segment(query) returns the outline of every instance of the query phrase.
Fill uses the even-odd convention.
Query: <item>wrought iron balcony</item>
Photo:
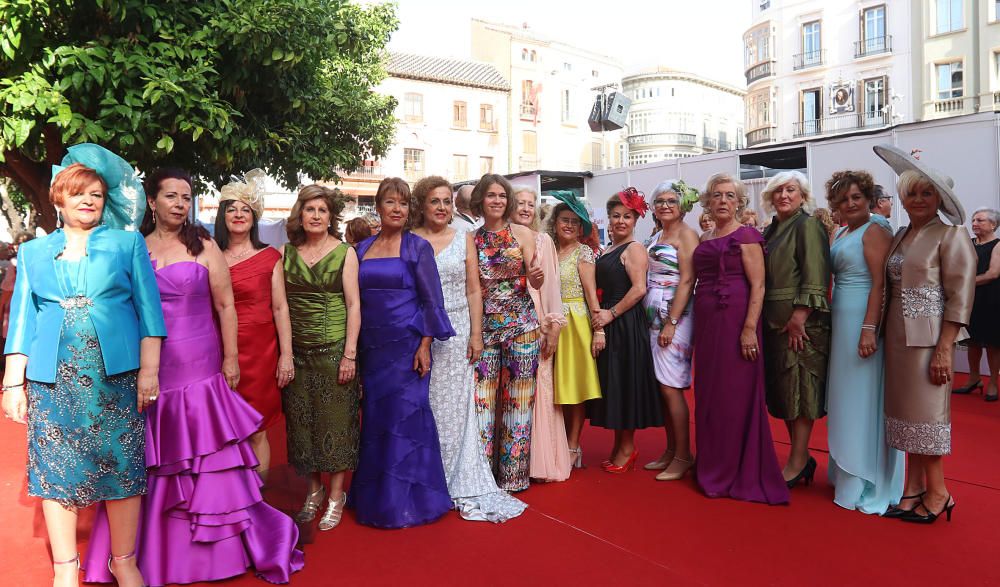
[[[867,128],[875,128],[887,125],[886,112],[880,111],[852,113],[832,116],[811,120],[806,120],[794,123],[793,128],[793,136],[797,138],[821,135]]]
[[[681,133],[649,133],[647,134],[638,134],[629,136],[628,141],[630,145],[660,144],[671,145],[690,145],[692,146],[697,144],[697,138],[695,134]]]
[[[769,60],[753,66],[745,71],[745,76],[748,84],[752,83],[758,80],[771,76],[775,74],[775,61]]]
[[[747,147],[770,142],[774,140],[774,133],[775,129],[772,127],[766,127],[758,129],[746,133],[746,145]]]
[[[826,60],[826,50],[824,49],[812,51],[793,55],[793,70],[799,70],[823,65]]]
[[[885,36],[871,37],[854,42],[854,53],[856,58],[879,54],[892,53],[892,35],[883,35]]]
[[[718,143],[717,139],[709,137],[702,137],[702,147],[706,149],[717,150],[718,148]]]

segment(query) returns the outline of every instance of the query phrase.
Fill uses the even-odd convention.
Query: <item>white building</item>
[[[487,172],[508,172],[508,108],[510,85],[495,67],[485,63],[399,53],[392,53],[387,64],[388,77],[376,88],[378,92],[394,96],[398,100],[396,139],[388,153],[377,164],[377,173],[383,176],[398,176],[412,182],[428,175],[440,175],[454,182],[475,178]]]
[[[742,148],[744,128],[744,90],[704,78],[695,74],[663,68],[657,68],[624,77],[622,81],[623,92],[632,102],[627,130],[628,165],[640,165],[650,162]]]
[[[744,34],[744,61],[747,84],[746,105],[746,144],[750,146],[881,127],[920,119],[921,113],[910,107],[915,92],[911,62],[912,8],[926,3],[907,0],[857,0],[853,1],[801,0],[751,0],[753,4],[752,26]]]
[[[511,82],[509,118],[504,120],[510,127],[509,160],[511,173],[539,169],[577,171],[589,171],[618,165],[614,144],[619,140],[620,131],[605,133],[603,150],[601,133],[592,133],[587,122],[595,96],[595,87],[612,82],[617,83],[621,81],[622,65],[618,60],[539,35],[525,25],[518,27],[472,19],[471,47],[473,59],[493,64]]]

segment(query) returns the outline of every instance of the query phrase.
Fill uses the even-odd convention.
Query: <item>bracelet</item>
[[[13,385],[4,385],[0,388],[4,391],[23,388],[25,386],[24,382],[19,384]]]
[[[356,356],[354,357],[350,357],[345,354],[345,355],[342,356],[342,358],[353,362],[354,361],[356,361]]]
[[[867,330],[876,331],[877,329],[876,325],[870,324],[862,324],[861,329],[863,330]]]
[[[603,330],[596,330],[592,333],[595,335],[599,335],[603,336],[605,335],[605,331]]]
[[[617,312],[614,306],[613,305],[610,309],[610,312],[614,318],[617,318],[618,316]]]

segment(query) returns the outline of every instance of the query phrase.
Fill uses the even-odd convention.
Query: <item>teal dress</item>
[[[903,491],[904,473],[904,460],[901,452],[888,446],[885,436],[883,401],[884,385],[883,340],[874,355],[864,359],[858,355],[858,345],[872,283],[871,277],[864,257],[863,236],[867,230],[881,230],[873,226],[880,220],[873,217],[873,221],[849,233],[846,228],[840,230],[831,248],[831,257],[835,282],[832,299],[832,332],[827,394],[829,460],[828,479],[835,487],[835,502],[843,508],[882,515],[890,505],[898,503]]]
[[[81,295],[66,300],[56,356],[56,377],[53,383],[29,381],[27,388],[28,412],[28,494],[34,496],[54,500],[68,507],[83,508],[96,502],[139,495],[146,493],[145,442],[144,422],[137,410],[137,379],[135,370],[108,376],[94,323],[90,315],[94,305],[91,299]],[[87,260],[69,260],[55,259],[56,276],[70,291],[79,292],[86,288]]]

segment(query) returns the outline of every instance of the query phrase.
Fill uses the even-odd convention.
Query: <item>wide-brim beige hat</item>
[[[965,211],[954,191],[954,182],[952,178],[937,171],[893,145],[881,144],[873,147],[874,152],[889,165],[898,176],[909,170],[916,171],[929,181],[937,190],[941,197],[941,210],[945,217],[954,225],[959,226],[965,224]]]

